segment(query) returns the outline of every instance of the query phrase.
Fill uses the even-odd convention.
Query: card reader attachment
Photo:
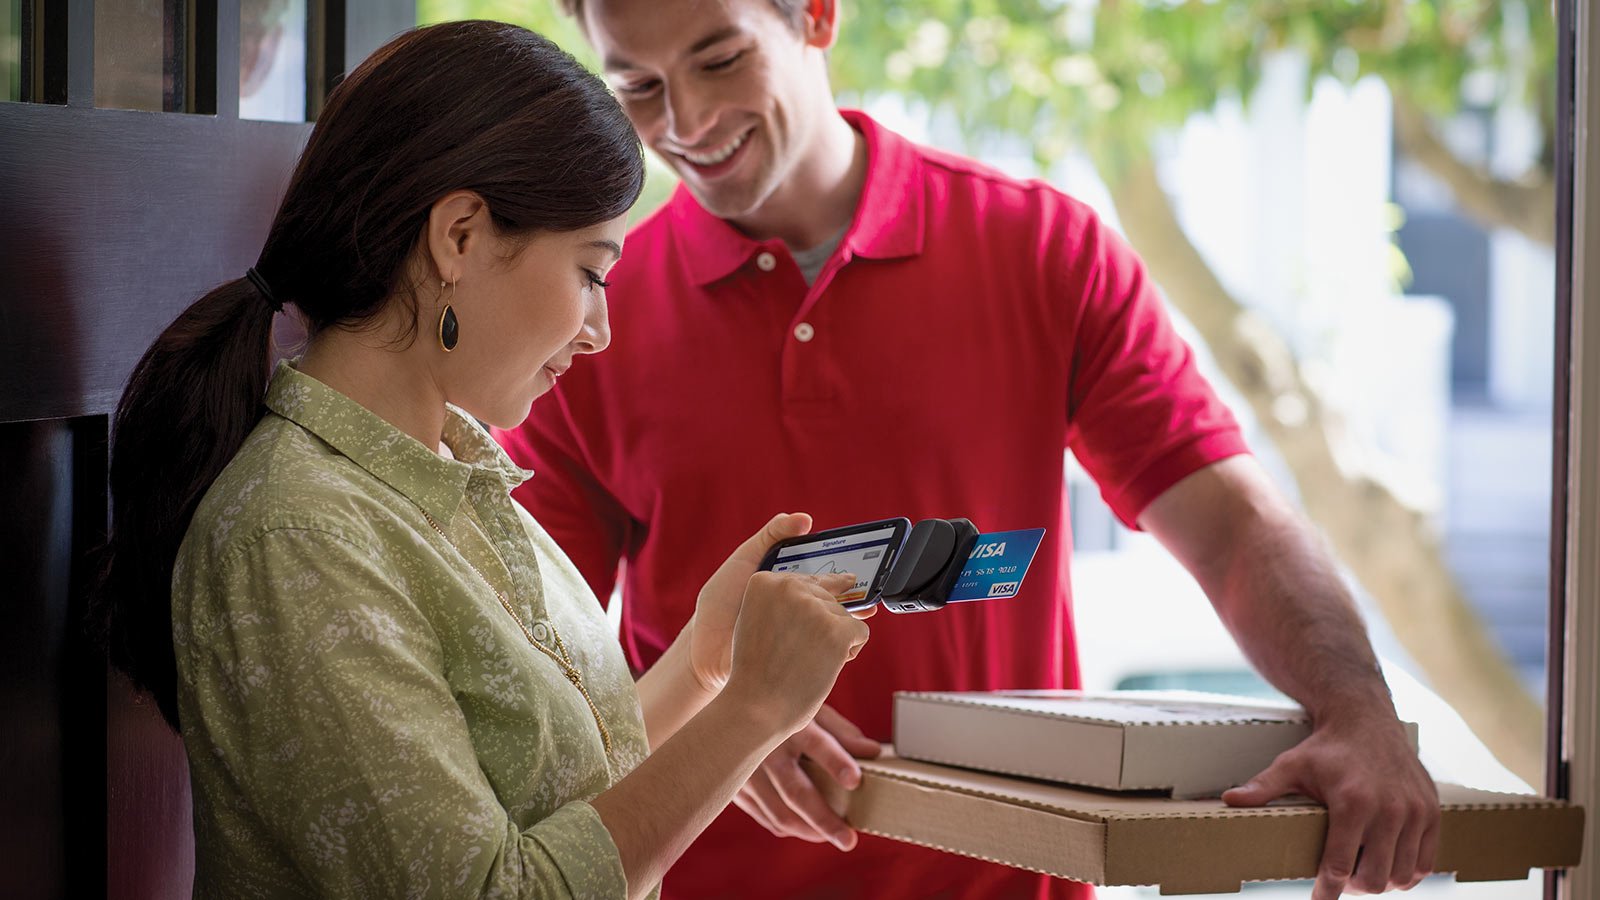
[[[945,606],[979,536],[978,529],[966,518],[949,519],[924,519],[915,525],[906,539],[880,594],[882,604],[892,612],[901,613],[937,610]]]

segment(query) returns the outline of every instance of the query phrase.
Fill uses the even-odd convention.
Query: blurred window
[[[242,0],[240,11],[240,118],[288,122],[306,122],[307,25],[308,19],[306,0]]]
[[[0,0],[0,100],[16,102],[24,99],[22,86],[23,82],[22,57],[23,38],[22,31],[22,0]]]
[[[188,4],[182,0],[99,0],[94,5],[94,61],[95,107],[175,112],[185,109],[184,50]]]

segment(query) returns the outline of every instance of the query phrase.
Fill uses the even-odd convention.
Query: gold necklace
[[[573,684],[584,698],[593,716],[600,733],[604,749],[608,757],[612,754],[612,743],[609,731],[602,719],[597,706],[583,683],[581,672],[575,666],[570,655],[553,623],[548,626],[559,654],[537,641],[507,598],[465,554],[426,510],[421,510],[428,523],[457,553],[494,594],[525,636],[529,644],[556,662],[569,682]]]

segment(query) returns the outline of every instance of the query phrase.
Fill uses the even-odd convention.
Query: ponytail
[[[263,398],[267,382],[273,305],[264,292],[244,277],[215,288],[183,312],[155,341],[134,369],[118,407],[113,430],[110,469],[112,524],[91,612],[113,664],[154,697],[165,720],[177,730],[176,667],[172,641],[171,584],[175,557],[199,502],[264,414]]]

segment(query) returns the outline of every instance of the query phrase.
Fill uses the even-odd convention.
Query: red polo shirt
[[[702,209],[685,189],[631,231],[609,290],[613,343],[607,353],[579,361],[520,429],[498,435],[512,457],[537,473],[516,492],[606,599],[624,560],[623,642],[634,667],[652,665],[690,617],[700,585],[739,542],[779,511],[809,511],[820,529],[888,517],[969,517],[983,531],[1043,527],[1050,529],[1018,597],[873,619],[871,641],[841,677],[829,703],[875,739],[890,740],[892,691],[1076,687],[1078,678],[1067,566],[1070,543],[1062,452],[1070,446],[1120,518],[1131,524],[1150,501],[1193,470],[1246,449],[1233,418],[1199,374],[1189,347],[1175,334],[1141,262],[1086,206],[1041,183],[1017,181],[967,159],[914,145],[857,112],[844,116],[867,139],[868,173],[860,206],[838,249],[809,288],[781,240],[753,241]],[[867,836],[853,853],[770,835],[731,806],[671,871],[667,894],[693,898],[1089,896],[1082,886]]]

